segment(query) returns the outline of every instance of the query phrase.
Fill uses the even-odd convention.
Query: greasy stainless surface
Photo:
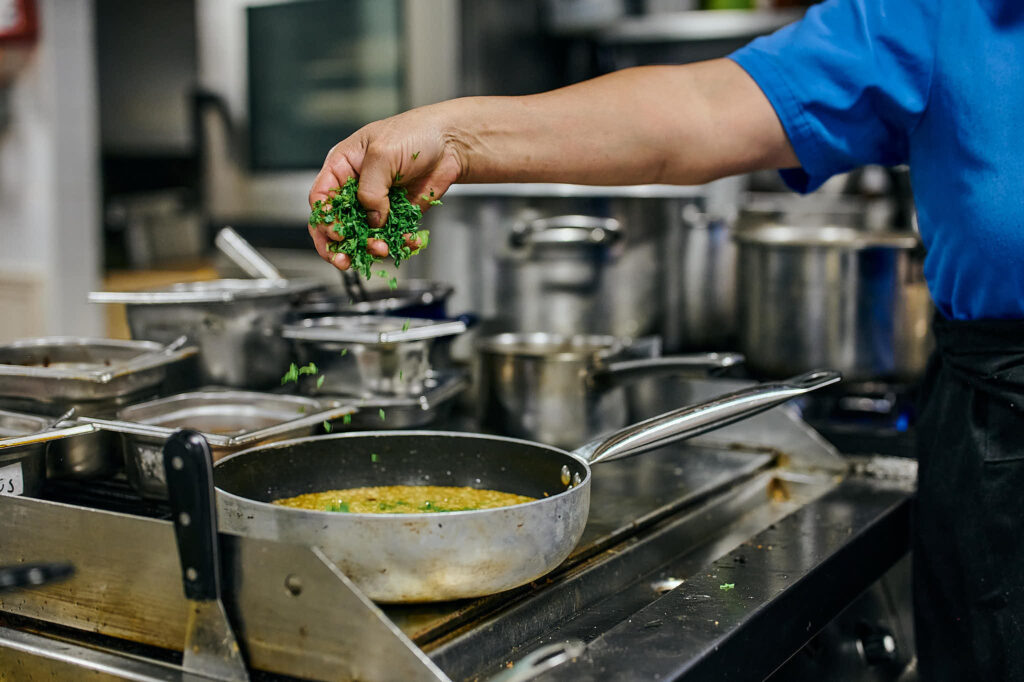
[[[342,316],[310,318],[284,327],[283,336],[292,340],[300,364],[315,363],[320,375],[300,377],[300,389],[310,395],[337,394],[408,397],[422,395],[427,389],[427,381],[434,369],[441,369],[446,363],[442,339],[460,334],[467,329],[462,321],[439,321],[378,315]]]
[[[313,399],[297,396],[233,390],[209,390],[184,393],[131,406],[118,411],[116,421],[84,417],[80,420],[123,435],[126,474],[129,482],[142,496],[158,499],[166,498],[166,486],[161,453],[165,440],[179,428],[189,428],[200,432],[210,445],[215,460],[246,447],[262,443],[316,433],[323,422],[338,419],[353,412],[354,408],[344,404],[325,406]]]
[[[296,281],[248,280],[223,279],[205,282],[181,283],[162,289],[140,292],[91,292],[88,300],[95,302],[125,303],[128,322],[133,338],[154,340],[167,343],[183,333],[200,348],[199,373],[201,383],[253,389],[267,388],[277,384],[291,361],[290,343],[281,336],[281,326],[286,320],[292,305],[304,294],[315,288],[315,284]]]
[[[25,498],[0,498],[0,518],[5,527],[21,531],[0,533],[0,555],[25,562],[60,555],[76,565],[76,575],[67,582],[0,596],[0,611],[181,652],[185,638],[186,603],[183,592],[172,523]],[[312,679],[421,680],[445,679],[437,667],[314,548],[221,535],[227,608],[235,620],[250,665],[255,669]]]
[[[526,441],[494,436],[438,432],[369,432],[293,440],[250,449],[224,458],[214,467],[221,527],[254,537],[297,541],[317,546],[372,599],[383,602],[443,601],[491,594],[523,585],[551,571],[569,555],[581,538],[589,510],[591,475],[587,462],[624,457],[732,422],[839,379],[834,373],[794,378],[790,384],[753,386],[700,405],[681,408],[589,444],[572,453]],[[435,514],[388,515],[323,512],[271,505],[272,500],[310,492],[382,484],[468,485],[535,497],[535,501],[503,508]]]
[[[665,246],[665,315],[662,330],[666,348],[671,350],[686,349],[711,349],[734,348],[737,328],[736,313],[736,246],[733,240],[733,227],[731,218],[710,215],[691,204],[683,208],[680,220],[669,225]]]
[[[469,387],[470,381],[464,372],[457,370],[433,372],[424,380],[424,392],[418,395],[402,396],[347,395],[343,392],[333,395],[326,391],[330,387],[325,380],[324,390],[328,394],[317,396],[323,406],[351,406],[357,409],[346,424],[342,419],[332,420],[332,430],[367,430],[419,428],[443,419],[455,406],[459,397]],[[382,419],[380,411],[385,412]]]
[[[47,419],[32,415],[0,410],[0,495],[36,495],[45,479],[45,444],[34,439],[30,439],[19,446],[10,446],[20,436],[35,434],[46,429],[49,424]]]
[[[270,280],[283,280],[284,278],[275,266],[261,254],[246,240],[232,228],[228,226],[218,231],[214,241],[218,249],[227,256],[250,276],[256,278],[264,278]]]
[[[648,603],[588,641],[586,653],[540,677],[544,680],[598,680],[627,678],[689,680],[762,679],[798,650],[818,631],[908,552],[913,476],[899,481],[850,476],[819,498],[781,519],[695,571],[671,561],[662,571],[687,577],[678,587]],[[570,627],[567,632],[552,632],[553,637],[569,637],[576,628]]]
[[[501,334],[479,339],[476,373],[478,412],[482,425],[500,433],[565,448],[574,447],[598,435],[623,426],[628,422],[624,385],[648,375],[699,374],[737,364],[743,359],[738,355],[713,353],[626,360],[623,356],[631,341],[610,336],[563,335],[535,332]]]
[[[186,624],[186,637],[183,647],[182,667],[187,673],[229,682],[247,682],[249,678],[233,631],[230,626],[224,606],[220,600],[206,601],[189,600]]]
[[[848,379],[915,378],[922,372],[931,346],[930,323],[932,311],[920,261],[912,252],[919,243],[915,235],[874,233],[839,227],[807,228],[768,226],[738,232],[739,254],[739,343],[753,371],[770,376],[780,376],[818,366],[831,366],[843,372]]]
[[[45,402],[93,401],[107,400],[155,388],[165,379],[168,368],[198,352],[195,347],[176,348],[166,353],[164,344],[147,341],[85,338],[79,337],[43,337],[20,340],[0,345],[0,395]],[[179,334],[166,341],[176,341]]]

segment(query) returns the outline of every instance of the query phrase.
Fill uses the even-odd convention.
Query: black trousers
[[[937,347],[924,381],[918,427],[919,478],[914,521],[913,556],[915,631],[922,680],[1024,680],[1024,321],[989,321],[959,322],[937,317],[935,327]]]

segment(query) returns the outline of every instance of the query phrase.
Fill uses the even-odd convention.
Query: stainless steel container
[[[311,282],[266,280],[222,280],[177,284],[167,288],[136,292],[91,292],[88,299],[93,302],[125,304],[129,327],[134,338],[168,342],[184,333],[200,350],[199,371],[201,383],[242,388],[266,388],[277,384],[290,363],[289,342],[281,337],[281,328],[294,302],[319,285]]]
[[[40,490],[46,478],[46,443],[38,443],[0,450],[0,495],[15,495],[35,496]],[[0,410],[0,438],[4,438],[34,434],[44,430],[49,424],[49,420],[43,417]]]
[[[55,417],[73,406],[79,416],[111,417],[118,407],[130,402],[155,397],[168,374],[197,353],[195,346],[172,349],[156,342],[68,337],[46,337],[20,340],[0,346],[0,403],[7,407]],[[51,443],[46,451],[46,475],[51,478],[97,478],[112,474],[121,469],[123,460],[118,439],[108,433],[99,432]]]
[[[542,333],[522,334],[507,333],[483,339],[478,343],[479,359],[477,372],[478,404],[482,424],[504,435],[522,437],[561,447],[576,446],[600,434],[623,426],[628,420],[628,408],[622,387],[630,381],[656,374],[686,374],[704,376],[711,369],[728,367],[743,361],[739,355],[714,353],[624,360],[624,352],[630,341],[608,336],[565,336]]]
[[[666,305],[662,336],[666,348],[673,350],[717,350],[736,347],[736,247],[733,237],[733,226],[727,217],[716,217],[698,209],[694,203],[683,208],[682,220],[670,227],[664,256]]]
[[[816,366],[830,366],[842,372],[847,380],[887,378],[913,379],[922,373],[932,342],[930,331],[932,308],[917,251],[920,242],[915,235],[902,233],[871,233],[844,227],[799,227],[771,225],[738,232],[739,324],[740,346],[752,370],[765,376],[782,376]]]
[[[82,422],[95,424],[104,430],[121,433],[124,440],[125,468],[129,484],[144,497],[164,499],[167,493],[163,467],[162,449],[165,441],[176,429],[187,428],[201,432],[211,446],[214,461],[243,448],[282,439],[315,434],[321,424],[354,412],[354,408],[344,405],[335,405],[325,408],[317,401],[306,397],[228,390],[203,390],[180,394],[124,408],[118,412],[116,420],[81,418]]]
[[[441,321],[374,315],[310,318],[283,328],[283,337],[293,341],[300,364],[314,363],[319,371],[318,377],[300,376],[300,389],[307,394],[339,394],[363,396],[422,396],[433,370],[443,367],[445,360],[434,352],[439,340],[461,334],[467,328],[462,321]]]
[[[508,249],[497,261],[497,286],[502,300],[497,315],[497,327],[517,331],[541,331],[563,334],[583,333],[635,336],[653,332],[660,322],[660,271],[656,266],[658,251],[656,240],[627,239],[622,223],[618,219],[581,215],[563,215],[523,221],[514,227],[508,241]]]

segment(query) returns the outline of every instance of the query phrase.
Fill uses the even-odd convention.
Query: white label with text
[[[20,462],[0,467],[0,495],[19,496],[23,494],[24,488],[22,466]]]

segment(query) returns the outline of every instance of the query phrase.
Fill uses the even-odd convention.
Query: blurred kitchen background
[[[414,106],[462,95],[532,93],[637,64],[679,63],[720,56],[801,16],[803,8],[788,0],[247,0],[0,0],[0,14],[32,16],[31,28],[0,35],[0,244],[0,339],[57,334],[128,336],[121,308],[86,304],[88,290],[129,290],[244,273],[212,247],[216,230],[230,224],[289,277],[303,276],[338,285],[338,273],[315,257],[306,232],[307,190],[328,148],[362,124]],[[694,188],[585,189],[551,185],[456,187],[427,218],[434,245],[402,268],[402,276],[453,284],[448,313],[469,312],[493,328],[661,336],[667,349],[750,349],[751,340],[779,333],[749,309],[764,282],[737,282],[736,258],[766,259],[779,238],[803,245],[801,232],[737,242],[737,232],[769,222],[795,228],[830,226],[863,232],[913,229],[913,210],[904,172],[871,167],[836,179],[812,197],[798,198],[784,190],[773,172]],[[904,365],[924,362],[921,348],[885,350],[886,358],[845,358],[853,373],[901,375]],[[894,258],[885,281],[898,276],[925,320],[928,302],[915,262]],[[752,366],[781,371],[791,369],[755,349]],[[858,305],[834,291],[816,305]],[[832,244],[857,251],[847,232],[836,232]],[[801,272],[795,258],[787,271]]]

